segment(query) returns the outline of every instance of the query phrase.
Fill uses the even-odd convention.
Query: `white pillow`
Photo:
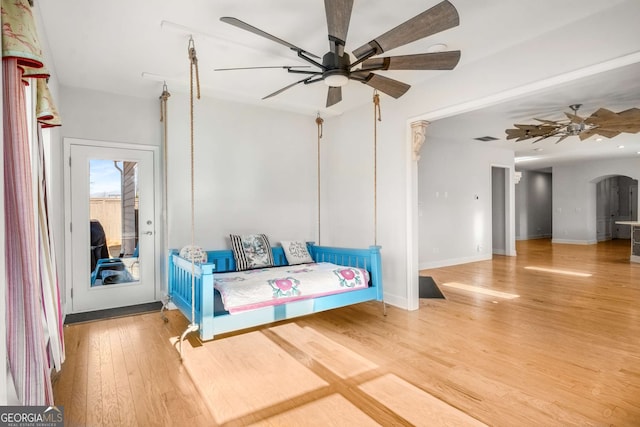
[[[288,264],[292,265],[308,263],[313,263],[314,261],[308,251],[306,243],[303,241],[280,241],[283,248]]]
[[[192,260],[196,263],[207,263],[207,253],[201,247],[197,246],[187,245],[182,248],[179,253],[179,256],[190,261]]]

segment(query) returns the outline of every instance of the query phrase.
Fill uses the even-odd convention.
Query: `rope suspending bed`
[[[195,247],[195,190],[194,167],[195,159],[194,150],[194,81],[197,92],[196,96],[200,100],[200,87],[198,67],[198,62],[194,40],[190,36],[188,44],[188,52],[190,67],[190,177],[191,217],[191,246]],[[166,106],[169,95],[165,82],[163,86],[163,92],[160,97],[161,105],[161,119],[164,123],[164,128],[165,190],[165,201],[166,203],[167,181],[167,143],[166,145],[167,131]],[[179,348],[180,357],[182,360],[182,343],[188,334],[199,330],[199,324],[196,320],[196,312],[195,304],[192,304],[189,317],[187,312],[182,312],[190,319],[190,323],[180,337],[178,344]],[[190,261],[191,283],[191,301],[195,301],[196,295],[196,266],[193,256]],[[163,302],[163,306],[161,310],[161,315],[164,321],[168,321],[164,313],[172,299],[171,293],[169,289],[168,295]],[[172,271],[169,265],[169,272]]]

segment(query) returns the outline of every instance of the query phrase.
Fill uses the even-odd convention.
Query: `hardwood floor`
[[[261,338],[282,349],[330,384],[328,388],[337,392],[329,396],[316,392],[236,419],[228,425],[239,425],[273,415],[274,407],[281,413],[264,425],[282,425],[293,419],[305,420],[304,404],[317,394],[319,407],[322,400],[331,399],[329,405],[355,405],[381,424],[445,425],[447,417],[424,416],[422,420],[400,415],[412,395],[428,395],[439,412],[461,413],[471,421],[500,426],[543,425],[640,425],[640,264],[629,264],[629,241],[612,241],[589,246],[553,245],[547,240],[517,242],[518,257],[496,257],[492,260],[420,272],[433,277],[447,299],[420,300],[420,311],[409,312],[389,306],[387,317],[382,316],[379,303],[367,303],[297,319],[289,328],[256,328]],[[169,341],[183,330],[187,321],[175,310],[166,325],[156,313],[69,326],[64,330],[68,358],[53,384],[57,405],[64,405],[67,425],[89,426],[136,425],[219,425],[206,406]],[[348,380],[315,365],[312,356],[320,347],[297,342],[294,326],[309,329],[320,338],[347,348],[377,367]],[[375,398],[364,401],[360,390]],[[251,398],[251,384],[246,385],[247,400]],[[298,418],[284,418],[288,410]],[[509,300],[501,293],[519,296]]]

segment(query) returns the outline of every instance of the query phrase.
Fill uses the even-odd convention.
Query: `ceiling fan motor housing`
[[[326,67],[326,71],[337,70],[335,69],[342,70],[348,72],[350,61],[349,54],[345,52],[341,57],[336,53],[330,51],[326,53],[323,57],[322,65]]]
[[[583,123],[569,123],[566,129],[568,133],[572,136],[578,135],[580,133],[585,130],[585,124]]]
[[[344,85],[348,80],[349,74],[350,59],[348,53],[343,53],[341,56],[331,51],[324,54],[322,63],[325,70],[322,75],[326,85],[338,87]]]

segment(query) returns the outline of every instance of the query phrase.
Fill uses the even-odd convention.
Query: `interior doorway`
[[[492,254],[497,255],[507,255],[507,213],[508,208],[507,204],[508,196],[508,180],[507,180],[509,169],[504,167],[493,166],[491,171],[492,175],[491,181],[492,195]]]
[[[624,225],[616,224],[617,221],[637,221],[638,217],[637,212],[638,198],[637,194],[638,188],[638,180],[621,175],[602,177],[596,184],[596,229],[597,241],[603,241],[615,239],[631,239],[631,233],[630,226]]]

